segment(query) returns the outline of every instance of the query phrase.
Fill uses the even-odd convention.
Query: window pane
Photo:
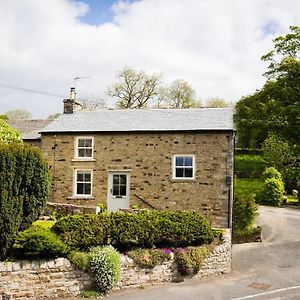
[[[181,168],[176,168],[175,173],[176,171],[175,177],[178,178],[182,178],[183,176],[183,169]]]
[[[85,149],[85,157],[92,157],[92,149]]]
[[[125,184],[126,186],[126,181],[127,175],[120,175],[120,184]]]
[[[85,157],[85,149],[78,149],[78,157]]]
[[[187,166],[192,166],[193,165],[193,161],[192,157],[185,157],[185,161],[184,165]]]
[[[89,195],[91,194],[91,184],[89,183],[85,183],[84,186],[84,194]]]
[[[185,168],[184,171],[184,177],[188,178],[192,178],[193,176],[193,169],[191,168]]]
[[[120,195],[122,196],[126,196],[126,185],[121,185],[120,188]]]
[[[78,195],[82,195],[83,193],[83,188],[84,184],[82,183],[77,183],[77,193]]]
[[[92,139],[85,139],[84,142],[85,140],[84,146],[87,147],[92,147]]]
[[[113,196],[119,196],[119,186],[117,185],[113,185]]]
[[[82,183],[83,179],[83,175],[84,177],[83,172],[77,172],[77,181],[81,181]]]
[[[113,184],[116,185],[114,184],[119,184],[120,179],[119,176],[120,175],[113,175]]]
[[[84,147],[85,141],[84,139],[78,139],[78,147]]]
[[[184,164],[183,165],[184,159],[185,158],[178,156],[176,158],[176,166],[183,166]]]
[[[91,182],[91,173],[86,172],[85,174],[84,172],[84,180],[82,181],[87,182]]]

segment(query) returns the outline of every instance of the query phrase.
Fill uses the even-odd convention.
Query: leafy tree
[[[282,172],[285,166],[289,165],[288,164],[292,163],[293,157],[291,149],[288,143],[284,140],[280,138],[273,134],[271,134],[262,144],[263,156],[269,165],[274,167],[277,169]]]
[[[274,40],[274,50],[262,57],[263,60],[271,61],[266,73],[267,81],[261,90],[243,98],[236,104],[236,112],[234,117],[238,133],[238,142],[241,147],[260,147],[262,142],[272,133],[283,137],[290,145],[299,145],[300,137],[300,62],[299,58],[300,42],[299,27],[291,27],[292,33],[279,37]]]
[[[232,105],[225,100],[217,97],[214,98],[212,98],[208,99],[208,103],[207,101],[206,107],[211,108],[226,108],[231,106]]]
[[[1,114],[0,116],[0,120],[4,120],[7,121],[8,120],[8,116],[4,114]]]
[[[18,109],[14,110],[7,111],[6,114],[9,120],[25,120],[30,119],[32,118],[32,114],[28,111],[23,109]]]
[[[164,93],[165,101],[167,105],[167,107],[172,108],[186,108],[199,107],[200,103],[197,102],[195,98],[195,92],[191,85],[185,81],[181,79],[180,79],[173,81],[170,86],[166,88]]]
[[[108,95],[117,99],[117,104],[119,108],[146,108],[151,100],[158,94],[158,89],[160,82],[160,76],[154,74],[148,75],[143,72],[134,70],[133,68],[125,67],[118,75],[118,81],[110,87],[108,91]]]
[[[15,141],[22,141],[21,135],[18,130],[17,130],[13,128],[3,120],[0,119],[0,141],[6,143],[7,143]]]

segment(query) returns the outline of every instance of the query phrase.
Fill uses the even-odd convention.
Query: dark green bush
[[[14,249],[23,257],[34,257],[53,258],[65,256],[68,252],[68,247],[60,240],[58,236],[49,229],[41,227],[42,226],[35,225],[19,233],[17,237],[14,245]]]
[[[148,248],[155,246],[177,246],[196,245],[213,242],[214,234],[208,221],[198,213],[194,212],[179,211],[175,212],[147,210],[136,213],[124,212],[116,212],[109,215],[105,213],[96,215],[77,215],[65,217],[57,221],[52,228],[71,249],[76,250],[87,250],[92,246],[111,244],[115,247],[121,250],[139,247]]]
[[[41,151],[35,148],[20,142],[0,143],[0,234],[0,259],[4,258],[7,252],[11,247],[18,231],[28,228],[40,215],[47,201],[50,185],[50,175],[47,164],[42,157]]]
[[[156,243],[157,246],[168,246],[170,247],[207,244],[213,242],[214,236],[211,227],[207,219],[200,214],[196,212],[184,211],[161,211],[155,212],[159,220],[159,237]]]
[[[132,250],[128,252],[128,256],[134,260],[134,261],[139,267],[144,268],[152,268],[162,263],[171,259],[171,249],[147,249],[137,248],[139,249]]]
[[[247,231],[251,229],[255,223],[256,218],[258,214],[258,207],[253,196],[249,194],[249,196],[240,197],[236,197],[233,204],[233,231],[236,232],[243,232]]]
[[[179,249],[176,250],[175,255],[176,260],[178,267],[179,272],[183,275],[192,275],[197,274],[200,269],[203,265],[205,258],[209,255],[210,251],[206,246],[201,246],[199,247],[188,247],[184,249],[183,248]]]
[[[95,215],[88,214],[76,215],[64,217],[58,220],[52,228],[53,231],[59,235],[63,242],[67,244],[71,249],[76,250],[87,250],[91,247],[100,245],[104,245],[108,243],[109,214],[104,213],[102,214]]]
[[[254,155],[245,154],[241,155],[236,155],[235,158],[235,172],[239,178],[260,177],[265,169],[266,163],[263,158],[263,157],[259,155]]]
[[[158,241],[159,231],[159,221],[157,217],[157,211],[146,210],[137,213],[123,212],[115,212],[110,215],[110,238],[111,244],[119,249],[127,249],[140,246],[140,247],[149,248],[153,246]]]
[[[147,210],[134,214],[127,212],[124,213],[118,212],[111,214],[110,231],[111,244],[120,249],[136,247],[140,247],[149,248],[153,246],[177,246],[196,245],[213,242],[214,236],[210,224],[203,216],[196,212],[178,211],[167,211]]]

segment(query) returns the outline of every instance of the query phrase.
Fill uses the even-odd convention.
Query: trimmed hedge
[[[52,228],[53,231],[59,235],[63,242],[67,244],[71,249],[76,250],[87,250],[92,247],[100,245],[104,245],[108,243],[108,238],[109,216],[108,214],[84,214],[82,215],[72,215],[64,217],[58,220]]]
[[[14,245],[14,249],[18,255],[21,255],[21,257],[31,257],[31,258],[36,256],[46,258],[55,258],[63,256],[64,257],[68,252],[68,247],[61,241],[57,235],[48,228],[44,228],[40,226],[35,225],[19,233],[17,237]]]
[[[214,239],[214,233],[209,223],[203,216],[196,212],[144,210],[137,213],[123,212],[116,212],[109,215],[105,213],[96,215],[85,215],[71,216],[60,219],[54,226],[53,229],[70,248],[74,249],[85,250],[93,246],[110,244],[121,250],[134,248],[137,247],[150,248],[154,246],[163,246],[170,247],[206,244],[211,243]]]
[[[241,155],[236,155],[235,158],[235,172],[239,178],[260,177],[262,174],[266,166],[266,162],[264,160],[262,156],[258,155],[243,154]]]

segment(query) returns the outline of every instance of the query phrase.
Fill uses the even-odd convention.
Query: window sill
[[[71,160],[73,162],[92,162],[97,161],[93,158],[76,158]]]
[[[77,200],[75,199],[82,200],[92,200],[96,198],[93,196],[87,196],[89,195],[85,196],[81,196],[79,195],[77,196],[71,196],[66,198],[69,200]]]
[[[196,180],[196,178],[173,178],[172,177],[171,182],[195,182]]]

